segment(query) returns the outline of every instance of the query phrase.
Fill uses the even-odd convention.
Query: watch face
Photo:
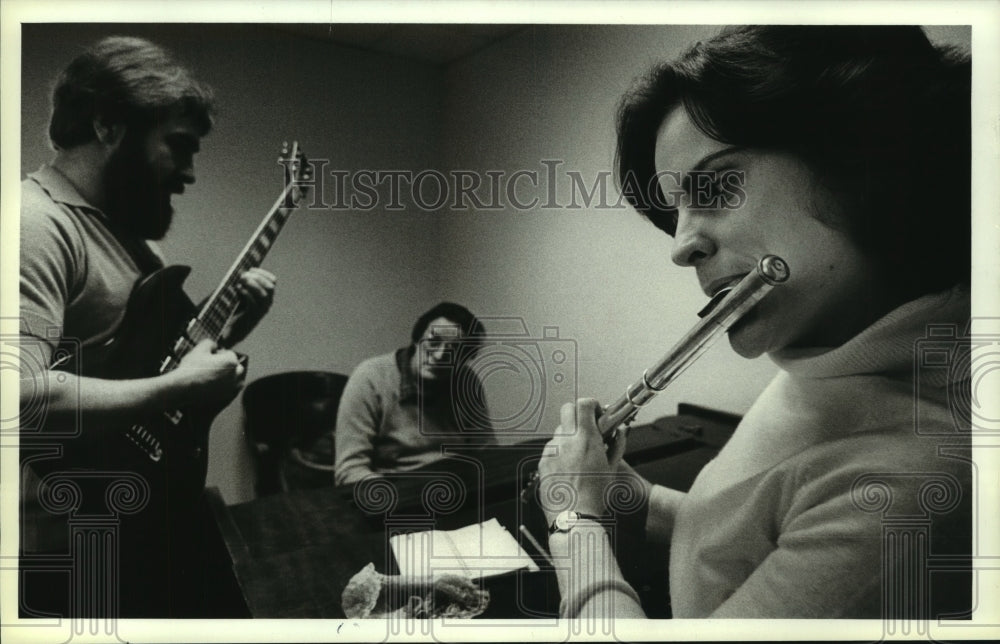
[[[557,515],[554,523],[557,530],[562,531],[568,531],[577,520],[577,513],[572,511],[564,511]]]

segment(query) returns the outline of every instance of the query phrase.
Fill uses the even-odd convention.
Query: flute
[[[671,349],[638,380],[627,388],[622,396],[604,408],[597,420],[597,425],[608,447],[609,457],[616,457],[614,447],[626,434],[639,409],[674,380],[712,345],[719,336],[726,332],[777,285],[788,280],[790,273],[786,262],[778,256],[768,255],[759,260],[755,270],[743,277],[735,286],[722,289],[699,313],[701,320]],[[536,471],[522,494],[524,500],[538,483],[538,472]]]
[[[622,396],[604,408],[604,413],[598,418],[597,425],[606,442],[613,442],[630,424],[641,407],[672,382],[710,347],[719,336],[726,332],[777,285],[787,281],[790,273],[786,261],[774,255],[768,255],[759,260],[755,271],[748,274],[733,287],[722,289],[699,314],[702,319],[667,353],[655,364],[644,372],[641,378],[627,388]]]

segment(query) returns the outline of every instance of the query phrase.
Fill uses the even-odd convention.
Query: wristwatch
[[[562,533],[567,533],[582,520],[590,520],[600,523],[604,522],[606,518],[593,515],[567,510],[559,513],[555,518],[549,528],[549,534]]]

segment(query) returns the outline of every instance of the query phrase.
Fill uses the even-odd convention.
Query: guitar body
[[[76,438],[65,441],[62,458],[46,464],[46,469],[74,470],[79,469],[137,473],[149,483],[152,506],[192,502],[203,490],[207,468],[209,426],[218,410],[210,411],[196,408],[181,410],[180,419],[176,424],[163,413],[157,413],[143,419],[134,427],[102,427],[98,433],[86,416],[81,417],[82,431]],[[92,350],[101,354],[99,358],[88,361],[88,349],[59,368],[86,376],[115,380],[152,377],[159,374],[161,364],[196,313],[196,308],[183,290],[183,283],[191,269],[185,266],[167,266],[139,281],[130,296],[123,319],[112,341]]]
[[[160,269],[137,282],[129,298],[125,314],[111,343],[100,348],[104,354],[101,365],[89,370],[85,361],[79,364],[79,370],[83,375],[111,379],[125,379],[155,376],[164,357],[169,354],[173,344],[184,331],[184,326],[196,313],[196,308],[183,290],[183,284],[190,272],[190,267],[173,265]]]

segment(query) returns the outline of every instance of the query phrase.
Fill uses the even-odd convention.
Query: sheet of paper
[[[538,567],[517,541],[496,519],[492,518],[480,524],[475,524],[451,531],[428,531],[395,535],[389,539],[401,574],[422,577],[439,576],[443,574],[458,574],[472,579],[502,574],[523,568],[537,572]]]

